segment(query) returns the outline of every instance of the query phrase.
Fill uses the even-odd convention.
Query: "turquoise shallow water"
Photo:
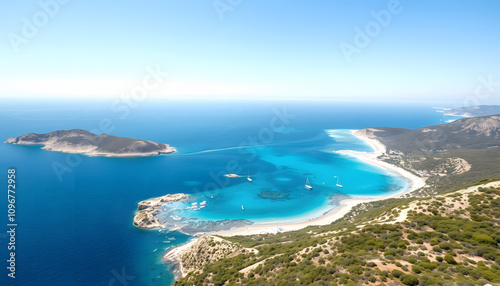
[[[228,219],[243,219],[258,223],[278,221],[282,222],[303,221],[318,217],[334,207],[338,196],[375,196],[386,195],[401,191],[408,187],[408,182],[398,174],[331,151],[345,149],[366,152],[372,152],[371,147],[351,134],[350,130],[324,130],[332,144],[326,148],[318,150],[307,146],[307,142],[276,142],[269,146],[249,147],[233,149],[215,150],[203,153],[215,160],[221,157],[226,157],[229,166],[233,160],[234,166],[218,171],[209,172],[210,180],[205,182],[185,181],[184,183],[192,196],[190,200],[168,205],[160,216],[177,228],[195,218],[197,223],[201,221],[216,221]],[[232,158],[241,158],[250,161],[247,167]],[[230,178],[223,176],[228,173],[237,173],[240,178]],[[187,154],[180,153],[172,156],[199,156],[201,153]],[[307,190],[304,185],[308,179],[313,190]],[[337,177],[343,186],[342,188],[336,187]],[[252,182],[247,181],[247,176],[251,176]],[[205,228],[200,228],[199,232],[204,232]]]
[[[163,285],[171,283],[174,276],[160,259],[165,250],[186,241],[191,237],[174,231],[145,231],[134,228],[131,223],[138,202],[145,199],[180,192],[189,193],[193,200],[178,204],[174,219],[192,218],[201,221],[228,219],[244,219],[258,222],[272,220],[286,221],[315,217],[332,207],[329,203],[332,195],[378,195],[396,191],[404,186],[405,180],[383,170],[330,152],[343,149],[370,151],[369,146],[355,139],[345,130],[337,131],[333,138],[325,130],[338,129],[357,129],[374,126],[386,126],[416,128],[439,123],[447,119],[427,106],[412,106],[334,103],[236,102],[209,102],[196,104],[180,102],[144,102],[124,117],[110,108],[111,102],[67,102],[63,103],[19,102],[11,101],[0,107],[0,140],[32,132],[43,133],[62,129],[81,128],[93,131],[99,128],[99,122],[104,118],[111,120],[113,128],[111,134],[168,143],[178,148],[179,152],[164,156],[140,158],[99,158],[45,151],[36,146],[17,146],[0,143],[0,173],[15,167],[17,174],[17,251],[18,263],[15,283],[7,278],[6,268],[2,267],[0,285],[120,285],[118,277],[126,277],[128,285]],[[66,165],[66,170],[59,178],[54,170],[54,164]],[[186,209],[193,203],[199,204],[204,201],[207,205],[199,211]],[[235,172],[244,177],[227,179],[223,174]],[[314,189],[308,192],[303,186],[308,177]],[[7,212],[7,200],[0,200],[0,210]],[[339,177],[344,188],[335,188],[335,175]],[[0,257],[7,257],[6,247],[1,246]],[[0,235],[0,244],[6,244],[5,237]],[[246,181],[247,174],[251,175],[253,183]],[[0,182],[6,190],[7,180]],[[7,230],[3,223],[1,234]]]

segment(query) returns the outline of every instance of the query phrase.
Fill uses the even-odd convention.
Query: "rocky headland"
[[[170,194],[160,197],[150,199],[142,201],[138,203],[138,211],[134,217],[133,225],[139,228],[146,229],[163,228],[166,226],[159,221],[156,215],[159,211],[161,206],[166,203],[171,203],[176,202],[182,200],[186,200],[191,197],[187,194],[180,193],[176,194]]]

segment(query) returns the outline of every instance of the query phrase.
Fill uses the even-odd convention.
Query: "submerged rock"
[[[193,235],[199,233],[208,233],[229,230],[233,228],[239,228],[247,226],[254,224],[254,222],[248,220],[242,219],[226,219],[224,220],[219,220],[213,221],[209,220],[205,221],[201,220],[195,221],[185,221],[183,225],[177,228],[178,230],[186,234]]]
[[[290,196],[291,192],[287,190],[278,191],[266,190],[262,190],[258,196],[262,199],[267,199],[279,201],[288,200],[292,199]]]

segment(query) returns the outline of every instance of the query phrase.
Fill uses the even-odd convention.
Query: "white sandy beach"
[[[410,183],[410,187],[402,192],[397,193],[384,196],[375,196],[365,197],[359,196],[355,198],[342,200],[337,207],[335,207],[323,216],[314,219],[301,222],[289,223],[284,223],[280,225],[280,232],[297,230],[312,225],[327,225],[342,217],[346,214],[356,205],[362,203],[390,198],[394,197],[398,197],[418,189],[425,185],[425,181],[421,178],[401,168],[377,159],[377,157],[385,153],[387,148],[377,140],[355,134],[355,130],[351,130],[351,133],[360,139],[365,141],[375,150],[372,153],[344,151],[338,152],[347,156],[351,156],[363,161],[397,173],[408,180]],[[269,233],[276,233],[278,230],[275,222],[270,223],[261,223],[237,229],[218,232],[214,234],[223,236],[246,235]]]
[[[275,222],[265,223],[260,223],[245,227],[224,231],[217,232],[212,234],[223,236],[248,235],[291,231],[301,229],[311,225],[327,225],[341,218],[351,210],[355,206],[359,204],[394,197],[398,197],[418,189],[425,185],[425,181],[421,178],[403,169],[377,159],[377,157],[386,152],[386,147],[379,141],[355,134],[355,130],[350,130],[353,135],[366,142],[375,150],[370,153],[344,150],[336,152],[347,156],[351,156],[363,161],[397,173],[408,180],[410,184],[409,188],[401,192],[392,194],[385,196],[375,196],[365,197],[359,196],[355,198],[342,200],[339,204],[324,215],[314,219],[300,222],[284,223],[279,226],[279,230]],[[198,238],[194,238],[188,243],[177,247],[165,254],[164,259],[179,264],[181,278],[185,276],[180,258],[183,252],[188,249],[196,242]]]

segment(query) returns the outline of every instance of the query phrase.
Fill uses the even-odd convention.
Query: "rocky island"
[[[158,143],[146,140],[134,139],[103,134],[97,135],[85,130],[79,129],[72,129],[70,130],[61,130],[43,134],[30,133],[17,137],[7,139],[6,143],[25,145],[43,145],[43,150],[57,151],[67,153],[80,153],[92,156],[115,157],[131,157],[154,156],[176,152],[176,149],[166,144]]]

